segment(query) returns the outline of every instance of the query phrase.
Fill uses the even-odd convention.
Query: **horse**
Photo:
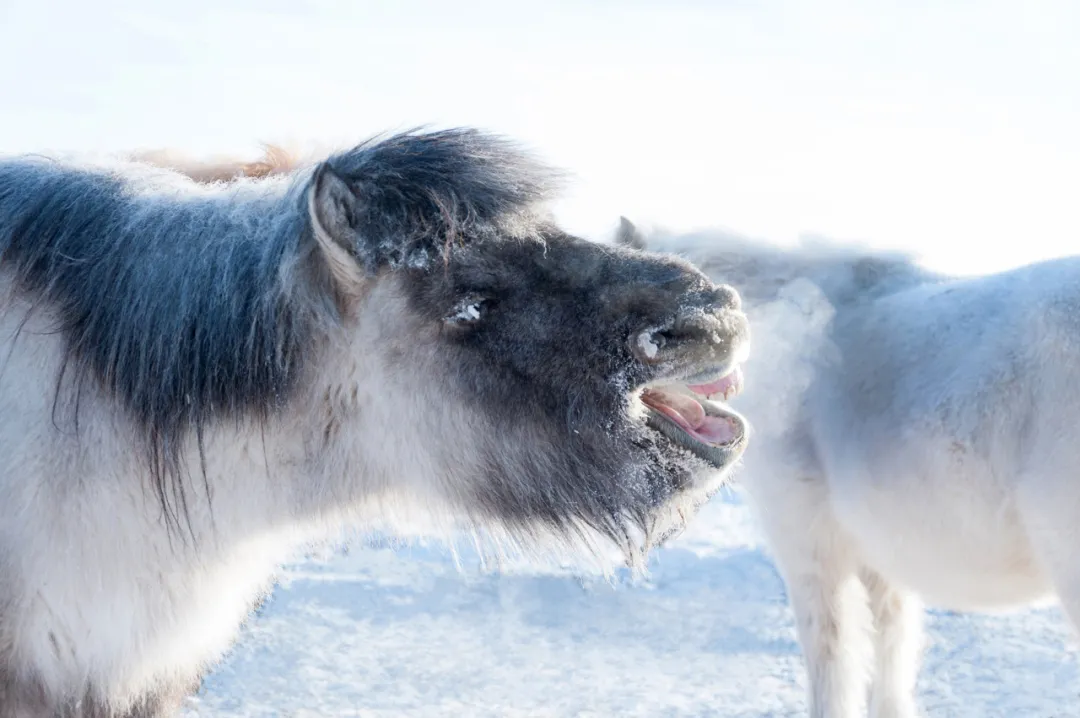
[[[549,548],[565,556],[599,556],[614,544],[634,567],[719,487],[748,444],[744,417],[709,396],[730,394],[750,343],[738,293],[677,258],[591,243],[560,230],[548,207],[562,176],[508,139],[467,128],[382,135],[288,171],[213,181],[136,159],[22,156],[0,158],[0,714],[5,718],[128,718],[170,715],[231,643],[253,606],[271,589],[276,569],[298,549],[347,527],[418,526],[435,536],[461,531],[525,550]]]
[[[1001,610],[1058,599],[1074,626],[1080,621],[1080,484],[1072,474],[1080,463],[1080,445],[1070,436],[1080,417],[1080,257],[1054,259],[986,276],[954,277],[926,270],[911,254],[875,250],[811,238],[788,248],[722,231],[646,234],[625,218],[617,231],[618,244],[675,253],[738,288],[754,332],[755,353],[747,389],[733,404],[753,420],[754,435],[738,477],[756,511],[786,587],[807,669],[809,715],[822,718],[912,718],[918,713],[915,689],[923,647],[922,626],[924,604],[960,611]]]

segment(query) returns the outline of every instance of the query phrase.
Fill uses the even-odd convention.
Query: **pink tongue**
[[[675,411],[683,421],[679,423],[686,425],[683,428],[696,429],[708,418],[699,402],[691,397],[680,394],[657,391],[655,393],[662,402],[661,408],[668,408]]]
[[[700,441],[711,444],[726,444],[736,439],[736,428],[732,422],[725,418],[706,415],[701,405],[694,399],[685,395],[656,390],[651,390],[642,397],[646,403],[670,418],[691,435]]]

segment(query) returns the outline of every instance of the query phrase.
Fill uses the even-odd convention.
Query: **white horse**
[[[756,334],[746,391],[737,404],[754,423],[754,437],[739,476],[757,509],[789,594],[808,672],[810,714],[815,718],[850,718],[865,714],[869,684],[869,713],[877,718],[906,718],[917,714],[914,690],[921,653],[922,600],[939,607],[972,610],[1017,606],[1056,596],[1075,625],[1080,619],[1080,501],[1080,444],[1072,433],[1080,423],[1080,258],[1060,259],[980,278],[947,278],[918,269],[910,258],[811,243],[787,250],[719,233],[644,238],[625,219],[618,235],[622,243],[679,253],[739,290]]]
[[[556,175],[504,140],[470,130],[405,133],[365,143],[293,171],[247,167],[239,181],[209,170],[200,184],[176,172],[129,161],[97,165],[35,157],[0,159],[0,718],[130,718],[168,714],[228,646],[251,607],[271,585],[276,566],[305,541],[342,525],[381,526],[403,516],[438,536],[453,527],[508,538],[529,549],[553,539],[565,555],[590,555],[604,538],[621,545],[631,560],[710,493],[747,444],[743,418],[705,396],[730,392],[747,349],[748,328],[735,291],[713,283],[685,261],[585,242],[558,229],[545,209]]]

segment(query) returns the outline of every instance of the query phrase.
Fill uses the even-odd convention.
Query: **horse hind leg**
[[[875,657],[875,667],[870,690],[870,718],[915,718],[918,714],[915,698],[915,689],[923,647],[923,612],[921,601],[914,595],[891,584],[875,571],[864,567],[859,573],[867,592],[874,630],[872,635]]]
[[[1018,493],[1018,505],[1029,543],[1031,555],[1058,599],[1062,609],[1072,625],[1074,640],[1080,635],[1080,525],[1076,522],[1080,513],[1080,496],[1069,486],[1059,484],[1055,486],[1036,485],[1023,487]]]

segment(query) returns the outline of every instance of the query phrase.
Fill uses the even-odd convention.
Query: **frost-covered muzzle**
[[[722,403],[740,392],[743,384],[742,364],[748,356],[749,333],[747,320],[740,310],[738,297],[727,287],[716,289],[716,300],[709,305],[685,310],[669,326],[641,331],[632,338],[632,349],[639,360],[654,369],[653,378],[641,387],[637,397],[646,407],[646,425],[667,439],[670,444],[697,457],[717,469],[724,469],[740,457],[746,445],[748,433],[746,419]]]

